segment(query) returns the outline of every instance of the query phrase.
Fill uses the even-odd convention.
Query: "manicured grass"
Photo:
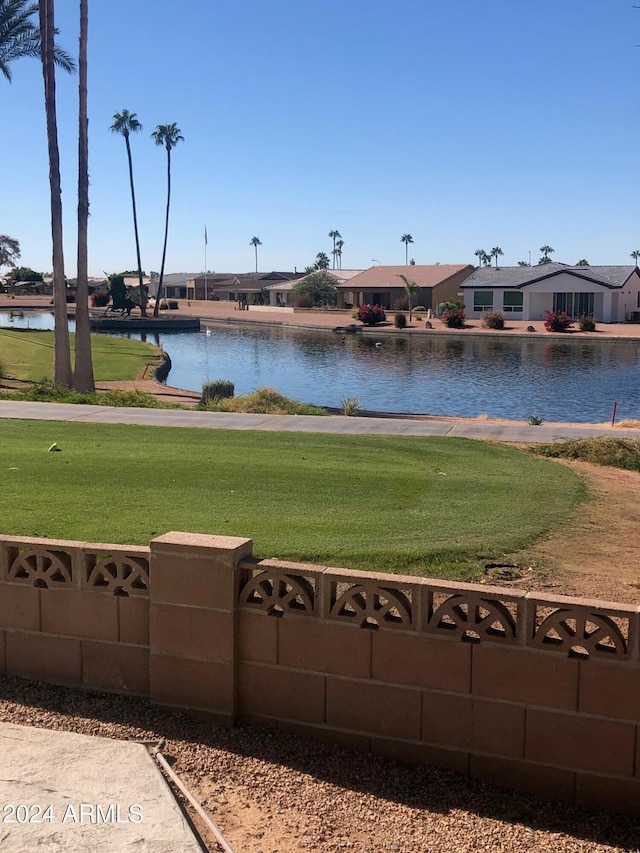
[[[0,362],[4,377],[33,381],[38,381],[44,378],[50,379],[52,375],[54,336],[53,331],[27,331],[12,329],[0,329]],[[147,365],[156,366],[160,361],[160,352],[157,347],[134,340],[103,335],[92,335],[92,352],[94,364],[94,373],[96,381],[134,379],[139,377]],[[71,334],[72,362],[75,336]]]
[[[471,579],[478,576],[484,564],[528,546],[533,540],[570,519],[587,492],[573,471],[515,448],[463,439],[372,436],[345,436],[0,420],[1,529],[6,534],[147,545],[152,537],[173,530],[252,537],[256,555],[351,568]],[[63,452],[46,452],[55,441]]]

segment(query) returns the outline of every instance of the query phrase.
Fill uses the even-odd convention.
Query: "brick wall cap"
[[[547,595],[534,592],[527,592],[525,598],[532,603],[547,606],[568,605],[574,607],[580,607],[587,608],[591,610],[604,610],[610,612],[617,612],[629,615],[634,615],[640,613],[640,606],[636,605],[630,605],[619,602],[594,599],[578,598],[560,595]]]
[[[212,549],[225,550],[236,550],[252,545],[252,539],[248,538],[206,534],[190,533],[172,531],[151,540],[151,545],[167,545],[190,546]]]

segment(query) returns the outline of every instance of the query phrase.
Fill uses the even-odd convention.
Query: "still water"
[[[169,353],[173,365],[167,380],[168,385],[199,391],[204,381],[223,378],[233,382],[238,395],[262,386],[273,387],[284,395],[315,404],[338,407],[343,398],[357,397],[363,410],[475,417],[481,415],[523,420],[534,414],[546,421],[602,422],[610,420],[614,402],[618,402],[617,419],[640,419],[640,342],[549,340],[540,335],[523,338],[504,338],[464,335],[398,337],[346,335],[278,327],[218,325],[208,334],[201,332],[165,333],[131,333],[127,336],[158,344]],[[0,326],[52,328],[52,314],[26,314],[11,321],[6,314],[0,316]]]

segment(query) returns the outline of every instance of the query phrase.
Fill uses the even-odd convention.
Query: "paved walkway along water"
[[[640,438],[640,430],[597,425],[553,423],[535,426],[509,421],[433,418],[316,416],[243,414],[171,409],[115,408],[101,406],[0,400],[0,418],[13,419],[129,424],[190,428],[255,430],[347,434],[368,434],[408,436],[450,436],[518,443],[543,443],[608,435],[620,438]]]

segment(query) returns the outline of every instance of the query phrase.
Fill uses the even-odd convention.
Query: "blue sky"
[[[260,237],[259,269],[303,270],[320,250],[330,252],[329,230],[339,229],[344,240],[342,264],[345,269],[404,262],[403,233],[414,236],[409,255],[419,263],[475,263],[474,250],[501,246],[505,265],[538,258],[545,243],[556,249],[552,259],[573,263],[584,256],[593,264],[629,264],[629,252],[640,247],[640,211],[637,201],[640,172],[640,13],[629,0],[294,0],[192,0],[187,4],[161,4],[154,0],[90,2],[89,85],[91,196],[89,267],[92,276],[136,266],[124,140],[108,131],[114,113],[125,108],[137,114],[145,129],[132,140],[143,266],[147,272],[160,269],[166,186],[166,153],[149,138],[156,124],[177,122],[185,139],[172,154],[172,207],[166,273],[204,269],[204,228],[208,231],[207,268],[241,273],[255,268],[251,237]],[[0,230],[21,241],[22,263],[39,270],[51,270],[48,173],[41,71],[35,59],[14,64],[12,85],[0,80],[4,130],[0,142],[3,167]],[[77,79],[60,73],[57,80],[67,275],[75,275]],[[62,46],[77,54],[77,3],[58,0],[56,12]]]

